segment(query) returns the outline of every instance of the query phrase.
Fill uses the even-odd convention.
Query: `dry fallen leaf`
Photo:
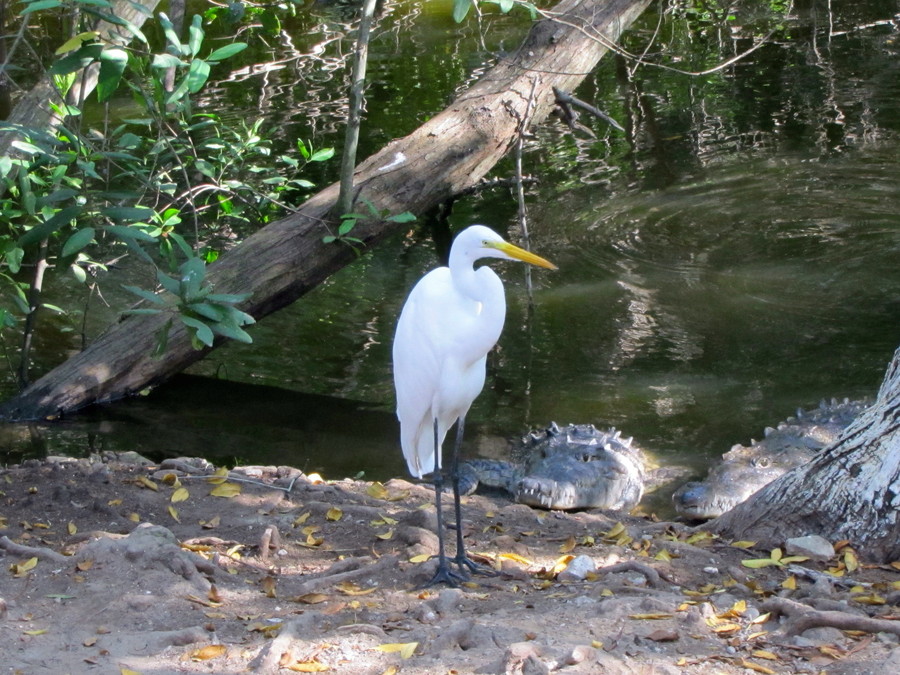
[[[24,562],[10,565],[9,569],[15,577],[23,577],[31,570],[35,568],[38,562],[38,557],[32,557]]]
[[[274,576],[268,575],[261,580],[260,584],[266,596],[270,598],[276,598],[276,580]]]
[[[176,503],[180,502],[185,501],[190,497],[189,492],[186,488],[182,487],[178,487],[171,495],[170,500],[172,503]]]
[[[330,670],[330,667],[315,660],[310,661],[282,664],[280,667],[293,672],[303,672],[307,673],[316,672],[322,672]]]
[[[342,510],[336,507],[331,507],[326,513],[326,519],[330,521],[338,521],[342,518],[343,514]]]
[[[241,486],[237,483],[223,482],[210,491],[210,496],[227,498],[231,498],[241,493]]]
[[[320,593],[308,593],[291,599],[295,602],[298,602],[306,604],[318,604],[328,600],[330,596]]]
[[[22,631],[25,635],[34,636],[41,635],[47,633],[49,629],[35,629],[31,630]]]
[[[75,535],[77,532],[77,527],[75,523],[71,521],[69,521],[67,525],[67,530],[69,535]]]
[[[190,658],[195,661],[203,661],[218,658],[224,655],[227,651],[226,645],[218,644],[213,645],[207,645],[190,653]]]
[[[224,483],[227,479],[229,471],[226,467],[219,467],[214,473],[214,474],[206,478],[206,482],[214,484],[220,484]]]
[[[403,659],[409,659],[414,654],[415,650],[418,646],[419,642],[411,642],[409,643],[389,643],[380,645],[375,648],[380,651],[390,653],[399,653]]]
[[[167,508],[169,514],[176,522],[181,523],[180,519],[179,514],[177,510],[174,506],[169,505]]]
[[[423,563],[431,558],[430,554],[420,554],[409,558],[409,562],[416,564]]]
[[[202,528],[207,529],[213,529],[219,526],[221,518],[218,514],[208,521],[198,521]]]
[[[139,476],[136,481],[141,486],[154,491],[158,491],[159,489],[158,485],[155,482],[144,476]]]
[[[559,548],[559,553],[570,553],[576,546],[576,541],[574,537],[570,536]]]
[[[773,670],[763,665],[752,662],[745,659],[741,659],[740,665],[756,672],[763,673],[766,675],[776,675],[776,671]]]
[[[373,498],[378,499],[387,499],[388,495],[388,490],[384,487],[382,483],[376,481],[369,485],[366,491],[367,495]]]
[[[645,613],[629,615],[629,618],[633,619],[642,620],[658,620],[672,618],[673,615],[670,613],[664,613],[660,612],[658,613]]]

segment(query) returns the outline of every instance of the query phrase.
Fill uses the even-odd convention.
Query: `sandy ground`
[[[0,673],[286,673],[290,672],[381,673],[829,673],[900,673],[900,566],[860,564],[846,544],[830,560],[784,560],[749,543],[722,541],[676,523],[658,522],[651,516],[599,512],[562,513],[538,511],[497,496],[474,495],[464,499],[464,533],[473,557],[499,571],[496,576],[476,577],[457,588],[421,588],[433,573],[436,543],[431,489],[396,479],[384,485],[356,481],[320,482],[287,467],[245,467],[221,474],[201,460],[169,460],[160,467],[133,455],[35,462],[0,470]]]

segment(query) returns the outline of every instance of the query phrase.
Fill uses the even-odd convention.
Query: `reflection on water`
[[[783,36],[734,67],[697,79],[645,67],[628,73],[610,57],[579,93],[623,120],[629,133],[622,137],[593,122],[597,139],[573,135],[550,123],[541,127],[525,161],[541,180],[530,192],[532,246],[560,266],[558,273],[536,273],[535,313],[527,315],[519,267],[493,263],[507,284],[509,315],[501,344],[489,357],[488,385],[470,413],[470,450],[503,454],[504,440],[551,421],[615,425],[666,462],[699,465],[821,397],[873,396],[900,335],[900,141],[900,70],[894,25],[883,21],[888,3],[854,3],[851,16],[814,17],[804,12]],[[101,428],[87,417],[68,421],[80,453],[92,443],[143,451],[286,462],[334,477],[365,471],[371,478],[405,474],[396,438],[389,359],[394,323],[408,289],[437,259],[429,232],[415,230],[372,252],[297,303],[253,328],[254,345],[227,345],[192,371],[253,385],[196,385],[181,378],[141,400],[111,407]],[[460,42],[446,32],[448,23],[414,2],[388,16],[373,47],[376,78],[370,90],[370,149],[416,126],[427,112],[437,110],[483,56],[469,25]],[[267,115],[274,125],[293,120],[292,134],[316,137],[317,147],[341,142],[319,134],[332,128],[343,100],[336,69],[296,60],[312,51],[328,65],[347,47],[342,24],[309,16],[287,53],[269,59],[277,68],[237,71],[221,87],[221,97]],[[516,238],[508,194],[484,194],[457,203],[450,223],[456,231],[472,222],[484,222]],[[682,46],[698,70],[730,50],[702,30]],[[656,16],[628,34],[637,44],[654,30]],[[849,22],[864,16],[868,28],[842,34]],[[342,405],[320,395],[367,403]],[[297,121],[308,113],[319,121]]]

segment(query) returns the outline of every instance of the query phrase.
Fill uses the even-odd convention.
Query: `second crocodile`
[[[843,430],[869,406],[865,402],[845,400],[841,402],[834,400],[829,403],[823,401],[818,408],[808,411],[798,410],[796,416],[789,418],[774,428],[767,428],[762,441],[752,441],[749,446],[736,445],[722,456],[722,461],[712,468],[704,481],[687,483],[674,492],[672,499],[676,512],[687,519],[704,520],[718,517],[785,473],[811,460],[818,451],[834,442]]]
[[[631,510],[643,496],[645,464],[642,451],[628,438],[622,438],[621,433],[613,428],[606,431],[597,430],[593,425],[572,425],[562,428],[553,423],[546,430],[529,434],[514,452],[514,461],[479,459],[464,462],[460,467],[462,491],[469,495],[479,484],[504,490],[520,503],[549,509],[566,510],[586,508],[600,508],[614,510]]]

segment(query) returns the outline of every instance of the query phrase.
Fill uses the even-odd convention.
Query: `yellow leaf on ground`
[[[169,514],[176,522],[180,523],[180,519],[179,514],[176,508],[170,505],[167,508]]]
[[[170,500],[172,503],[176,503],[180,502],[185,501],[190,497],[189,492],[186,488],[182,487],[178,487],[171,495]]]
[[[729,544],[733,547],[743,549],[747,549],[751,548],[756,545],[757,542],[753,541],[742,540],[736,541]]]
[[[356,596],[369,594],[377,590],[377,587],[371,587],[365,589],[350,581],[346,581],[336,585],[335,588],[339,591],[347,595]]]
[[[565,543],[560,546],[559,551],[561,553],[568,553],[572,551],[576,546],[576,541],[574,537],[570,536]]]
[[[776,671],[773,670],[761,664],[749,661],[745,659],[741,659],[740,665],[756,672],[763,673],[766,675],[776,675]]]
[[[374,535],[378,538],[384,540],[389,540],[393,538],[395,530],[391,529],[386,532]]]
[[[227,646],[220,644],[213,645],[207,645],[190,653],[190,658],[195,661],[203,661],[218,658],[224,655],[227,651]]]
[[[308,593],[291,599],[295,602],[306,604],[319,604],[328,600],[330,596],[320,593]]]
[[[380,645],[375,648],[380,651],[390,653],[399,653],[403,659],[409,659],[413,654],[418,646],[419,642],[412,642],[408,643],[389,643]]]
[[[654,557],[655,560],[666,561],[671,561],[672,557],[670,553],[665,549],[661,549]]]
[[[374,482],[370,485],[369,485],[366,491],[367,495],[376,499],[387,499],[388,495],[387,489],[379,482]]]
[[[338,521],[342,518],[343,514],[342,510],[336,507],[331,507],[326,513],[326,519],[330,521]]]
[[[10,565],[10,570],[15,577],[21,577],[26,575],[31,570],[35,568],[38,562],[38,557],[32,557],[24,562]]]
[[[77,527],[75,523],[71,521],[67,524],[67,530],[70,536],[71,535],[75,535],[77,532]]]
[[[673,615],[670,613],[646,613],[629,615],[629,618],[639,620],[658,620],[672,618]]]
[[[844,552],[843,560],[848,572],[852,573],[858,569],[859,565],[858,559],[854,552],[848,549]]]
[[[746,559],[741,561],[741,564],[746,567],[753,569],[757,569],[772,566],[780,566],[781,564],[779,561],[771,558],[767,558],[763,559]]]
[[[35,629],[31,630],[22,631],[25,635],[34,636],[41,635],[47,633],[49,629]]]
[[[308,511],[303,514],[297,517],[292,524],[293,527],[297,527],[304,524],[308,520],[312,513]]]
[[[124,667],[120,668],[120,675],[140,675],[142,674],[138,671],[133,670],[128,668]]]
[[[621,522],[617,522],[612,528],[603,535],[606,538],[611,539],[615,539],[620,535],[625,532],[625,526]]]
[[[293,672],[303,672],[307,673],[316,672],[324,672],[330,670],[330,667],[317,661],[307,661],[305,662],[298,662],[291,664],[283,665],[280,667]]]
[[[522,556],[515,553],[499,553],[498,558],[512,561],[527,566],[534,564],[530,560]]]
[[[224,483],[227,479],[229,473],[227,467],[220,467],[210,476],[206,478],[206,481],[213,484],[220,484]]]
[[[133,512],[128,515],[128,519],[133,522],[140,522],[141,519],[139,514],[134,512]]]
[[[86,571],[90,570],[93,566],[94,562],[92,559],[87,559],[81,561],[76,564],[76,568],[80,571]]]
[[[223,482],[209,492],[210,496],[227,498],[231,498],[241,493],[241,486],[237,483]]]
[[[218,514],[208,521],[199,521],[200,525],[205,529],[213,529],[219,526],[221,518]]]
[[[420,554],[409,558],[409,562],[416,564],[422,563],[430,559],[430,554]]]
[[[770,651],[759,649],[760,650],[755,650],[750,654],[757,658],[761,658],[771,660],[779,660],[779,656]]]
[[[159,489],[158,485],[155,482],[144,476],[139,476],[137,479],[137,483],[142,486],[146,488],[154,491],[158,491]]]

